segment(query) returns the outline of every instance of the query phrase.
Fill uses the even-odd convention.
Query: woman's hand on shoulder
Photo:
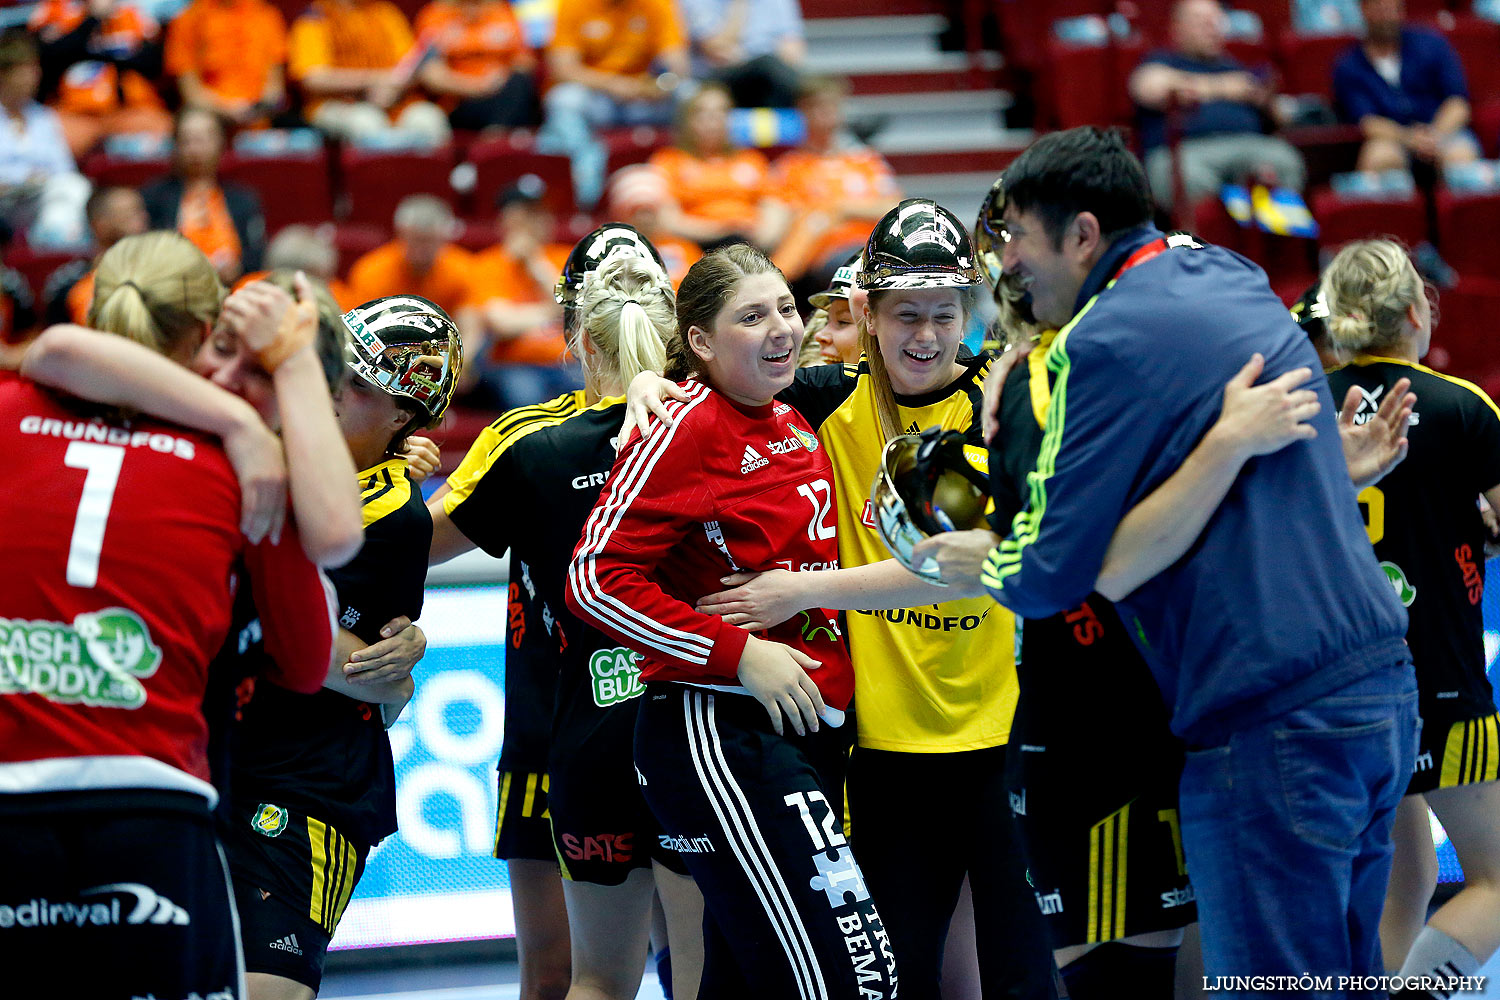
[[[687,403],[689,396],[680,386],[653,372],[640,372],[628,386],[625,419],[617,439],[619,447],[623,447],[632,430],[639,429],[643,439],[649,437],[652,431],[650,420],[653,415],[666,427],[672,427],[674,422],[663,404],[668,398]]]
[[[1289,371],[1266,383],[1255,384],[1264,369],[1264,358],[1256,353],[1225,386],[1221,417],[1209,431],[1222,445],[1231,449],[1243,459],[1273,453],[1296,441],[1316,438],[1316,430],[1309,422],[1321,409],[1316,392],[1305,387],[1312,377],[1311,369],[1304,367]]]

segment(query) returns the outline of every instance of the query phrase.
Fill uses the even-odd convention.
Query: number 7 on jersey
[[[106,525],[123,462],[124,449],[117,446],[75,441],[68,445],[64,463],[67,467],[86,470],[68,555],[66,581],[70,586],[91,589],[97,585],[102,546]]]

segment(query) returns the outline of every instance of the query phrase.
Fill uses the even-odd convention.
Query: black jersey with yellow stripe
[[[513,553],[507,590],[507,622],[504,676],[505,706],[504,735],[499,770],[545,775],[556,684],[559,671],[554,606],[542,600],[532,576],[531,565],[523,555]],[[517,473],[509,450],[525,436],[556,424],[585,408],[585,393],[579,389],[543,403],[507,411],[482,432],[448,482],[451,490],[443,499],[445,513],[468,539],[497,558],[509,550],[517,523],[500,520],[514,515],[505,495]],[[537,520],[536,511],[523,515],[525,525]]]
[[[1023,744],[1044,744],[1086,767],[1093,781],[1104,784],[1111,774],[1140,781],[1142,761],[1174,759],[1176,742],[1169,732],[1169,716],[1150,672],[1111,602],[1095,592],[1073,609],[1045,618],[1018,620],[1018,673],[1021,692],[1013,738]],[[1044,359],[1055,333],[1047,332],[1008,375],[1001,398],[998,431],[989,449],[993,500],[992,525],[1003,536],[1028,496],[1028,477],[1036,467],[1051,399],[1051,377]]]
[[[1484,529],[1477,505],[1478,495],[1500,485],[1500,411],[1483,391],[1471,383],[1401,359],[1362,355],[1328,374],[1335,401],[1342,400],[1352,385],[1358,387],[1361,399],[1355,422],[1371,420],[1385,395],[1401,377],[1410,378],[1417,400],[1407,436],[1411,446],[1405,460],[1376,484],[1357,495],[1375,553],[1409,617],[1407,640],[1416,670],[1424,720],[1438,708],[1445,719],[1469,718],[1494,712],[1493,693],[1485,673],[1482,602],[1484,586]]]
[[[1007,742],[1017,691],[1013,662],[1013,615],[984,596],[898,610],[856,610],[847,614],[847,631],[856,673],[856,697],[859,746],[880,750],[923,753],[961,752],[998,746]],[[794,384],[776,397],[796,408],[816,430],[834,469],[840,565],[853,568],[892,558],[877,531],[869,497],[885,444],[867,360],[856,365],[830,365],[799,370]],[[978,415],[990,354],[974,355],[962,349],[957,359],[963,370],[947,384],[919,396],[896,396],[900,426],[911,434],[932,426],[953,429],[966,434],[965,454],[979,471],[988,469]]]
[[[397,829],[392,753],[378,707],[327,689],[308,695],[296,694],[261,678],[243,709],[231,741],[232,793],[238,803],[269,802],[298,809],[332,827],[353,842],[371,846]],[[338,597],[339,626],[369,644],[379,640],[381,626],[402,614],[416,621],[422,609],[432,522],[419,490],[408,477],[405,459],[390,459],[360,473],[365,542],[351,562],[327,573]]]

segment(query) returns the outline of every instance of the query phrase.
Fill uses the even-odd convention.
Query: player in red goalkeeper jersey
[[[62,995],[240,996],[241,972],[225,869],[214,838],[202,702],[210,658],[227,632],[238,558],[250,547],[241,533],[242,494],[223,447],[204,434],[91,406],[48,391],[24,376],[0,374],[0,435],[12,460],[0,513],[7,527],[0,601],[0,829],[12,855],[0,878],[0,945],[10,985],[28,995],[44,988]],[[129,261],[100,323],[171,358],[186,358],[217,313],[222,292],[207,260],[172,236]],[[298,552],[304,574],[267,572],[256,583],[272,608],[295,622],[301,655],[282,665],[281,682],[302,690],[316,690],[326,672],[333,628],[317,572]],[[226,432],[237,419],[269,436],[245,406],[220,392],[184,393],[207,404],[190,414]],[[210,388],[180,367],[146,353],[166,395],[179,377]],[[49,348],[23,361],[23,370],[53,377],[61,348]],[[285,328],[295,338],[306,315],[296,313]],[[264,568],[290,565],[275,557],[261,560]],[[279,619],[266,625],[293,634]],[[290,532],[281,546],[299,547]]]
[[[693,603],[729,573],[782,567],[801,571],[838,564],[832,476],[826,453],[802,417],[772,397],[792,381],[803,330],[781,273],[759,252],[741,244],[709,253],[688,272],[678,293],[678,326],[687,350],[669,361],[669,376],[692,374],[670,430],[627,440],[573,557],[567,599],[575,614],[639,652],[646,688],[636,729],[635,762],[643,790],[670,846],[680,853],[705,896],[705,964],[700,995],[717,997],[894,997],[897,975],[886,934],[841,829],[842,772],[852,735],[843,717],[853,692],[853,672],[834,617],[815,609],[757,636],[694,610]]]

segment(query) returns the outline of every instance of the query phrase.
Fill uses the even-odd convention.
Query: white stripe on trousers
[[[748,802],[730,770],[715,728],[714,695],[699,692],[684,692],[684,707],[691,755],[702,787],[725,832],[725,837],[760,901],[790,963],[802,1000],[828,1000],[828,993],[812,943],[774,859],[756,823]]]

